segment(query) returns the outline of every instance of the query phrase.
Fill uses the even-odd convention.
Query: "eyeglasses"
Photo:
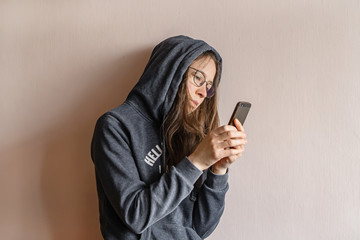
[[[207,81],[206,80],[206,79],[203,72],[195,68],[191,67],[188,67],[196,71],[195,72],[193,75],[193,80],[196,86],[201,87],[205,82],[206,84],[206,88],[207,94],[206,98],[210,98],[214,96],[215,92],[215,87],[213,86],[213,82]]]

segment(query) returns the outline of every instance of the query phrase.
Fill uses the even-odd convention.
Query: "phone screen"
[[[243,126],[245,121],[245,120],[251,107],[251,103],[247,102],[238,102],[233,112],[229,122],[228,125],[233,125],[234,127],[234,119],[237,118]]]

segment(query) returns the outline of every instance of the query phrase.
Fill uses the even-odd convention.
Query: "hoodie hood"
[[[132,105],[140,111],[142,115],[149,119],[162,122],[171,108],[175,99],[176,95],[184,74],[192,62],[200,55],[205,52],[210,50],[214,52],[220,64],[219,81],[220,83],[222,64],[222,60],[218,52],[204,41],[193,39],[183,35],[169,38],[158,44],[153,50],[148,63],[146,66],[144,71],[138,82],[129,94],[126,101]]]

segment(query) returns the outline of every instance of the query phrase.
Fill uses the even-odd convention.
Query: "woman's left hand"
[[[235,147],[242,150],[240,154],[234,155],[227,157],[224,158],[220,160],[213,165],[211,169],[215,174],[221,175],[225,174],[229,166],[233,163],[239,158],[240,158],[242,154],[244,151],[244,147],[246,143],[242,145]],[[245,133],[244,129],[239,120],[235,118],[234,122],[235,126],[238,130]],[[241,139],[247,140],[246,139],[246,134],[244,138]]]

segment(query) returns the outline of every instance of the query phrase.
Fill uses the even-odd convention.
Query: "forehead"
[[[215,63],[213,59],[209,56],[204,56],[206,57],[199,58],[193,61],[190,66],[192,67],[196,67],[195,66],[204,68],[208,65],[214,65],[215,67]]]
[[[211,57],[207,56],[199,59],[194,60],[190,66],[191,67],[195,68],[201,71],[205,74],[205,77],[212,80],[215,76],[216,72],[216,66],[214,61]]]

